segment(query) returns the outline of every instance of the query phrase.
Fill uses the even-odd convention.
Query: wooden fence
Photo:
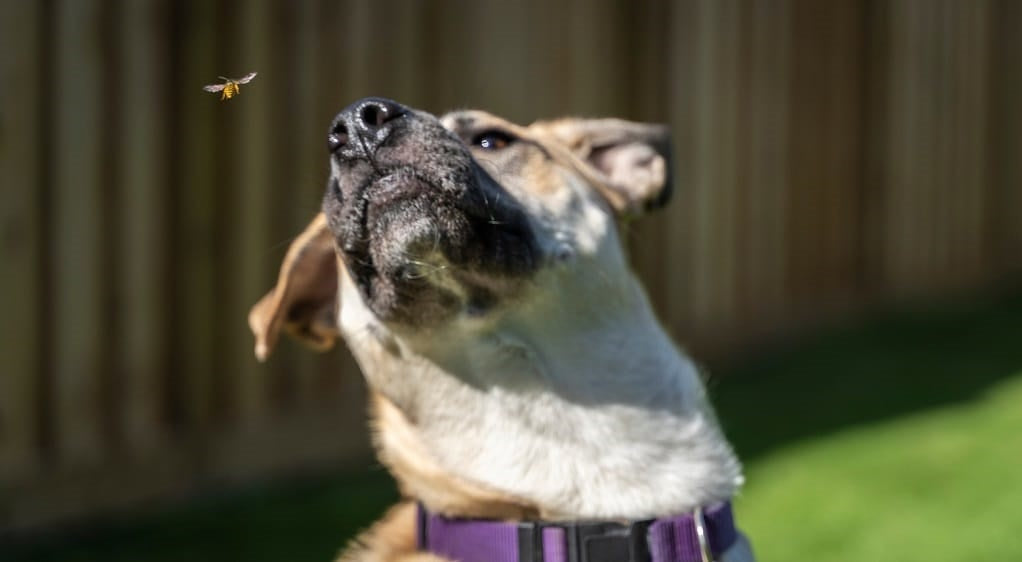
[[[890,298],[931,296],[1006,279],[1022,265],[1022,64],[1022,3],[1006,0],[883,0],[483,1],[0,0],[0,293],[3,303],[0,339],[0,528],[18,528],[303,468],[335,466],[367,458],[363,386],[346,352],[315,357],[286,344],[266,366],[254,363],[246,310],[270,285],[288,241],[316,211],[326,175],[325,129],[334,112],[362,95],[383,95],[436,112],[462,106],[479,106],[519,121],[565,114],[606,115],[672,123],[677,151],[678,195],[667,211],[638,224],[627,234],[633,257],[671,331],[695,349],[751,342],[826,310],[844,311]],[[199,90],[218,75],[251,72],[260,76],[229,104]]]

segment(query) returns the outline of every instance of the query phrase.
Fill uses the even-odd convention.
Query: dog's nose
[[[407,108],[396,102],[383,98],[365,98],[350,105],[339,113],[332,124],[328,139],[328,147],[332,153],[350,144],[367,151],[374,151],[378,145],[386,136],[392,123],[407,113]],[[351,143],[357,139],[359,143]]]

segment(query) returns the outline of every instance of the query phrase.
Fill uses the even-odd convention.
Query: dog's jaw
[[[448,330],[431,334],[430,345],[390,331],[362,304],[348,300],[359,298],[349,279],[344,286],[341,326],[370,384],[406,414],[415,433],[436,464],[450,474],[535,505],[545,518],[643,518],[676,513],[731,497],[741,483],[741,469],[708,404],[695,366],[675,348],[657,322],[637,281],[627,273],[610,285],[577,279],[557,280],[573,287],[574,302],[531,301],[482,332],[471,326],[450,324]],[[597,313],[587,309],[588,291],[602,291],[607,309]],[[387,438],[382,438],[383,457],[402,455],[400,451],[387,451]]]

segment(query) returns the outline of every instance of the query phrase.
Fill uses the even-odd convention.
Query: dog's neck
[[[426,344],[413,337],[396,336],[380,326],[362,304],[351,282],[342,280],[341,326],[370,384],[403,413],[420,445],[440,469],[452,475],[530,503],[546,518],[642,518],[679,513],[730,497],[741,482],[740,466],[718,426],[693,363],[678,351],[657,321],[642,290],[630,272],[613,282],[614,290],[599,300],[602,308],[594,309],[589,291],[607,291],[600,278],[552,280],[570,286],[571,292],[546,291],[550,295],[577,295],[522,302],[491,325],[454,324],[442,334],[430,333]]]

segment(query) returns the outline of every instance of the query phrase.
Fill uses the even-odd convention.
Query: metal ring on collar
[[[693,512],[693,518],[697,537],[702,557],[702,562],[714,562],[713,555],[709,543],[708,535],[702,507],[697,507]]]

